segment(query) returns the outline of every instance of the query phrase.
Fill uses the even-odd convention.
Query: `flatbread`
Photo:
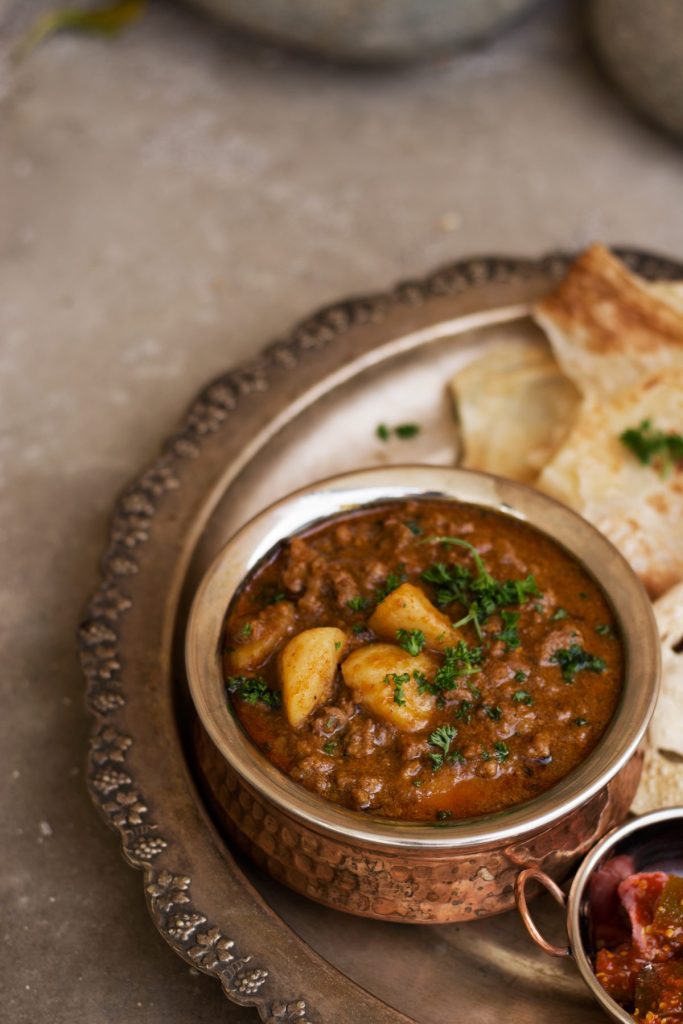
[[[622,262],[601,245],[593,245],[576,260],[556,289],[534,306],[534,317],[548,336],[560,367],[585,397],[606,397],[632,386],[644,377],[669,366],[683,366],[683,300],[678,286],[666,285],[653,286],[629,272]]]
[[[641,781],[631,810],[640,814],[656,808],[683,804],[683,582],[668,591],[654,603],[654,607],[662,648],[662,684],[660,694],[648,733],[649,748],[646,753]]]
[[[683,431],[683,371],[682,367],[661,371],[609,400],[589,399],[584,402],[565,443],[540,474],[536,486],[579,511],[616,545],[646,586],[651,596],[656,597],[683,579],[683,470],[679,464],[664,477],[652,466],[642,464],[618,438],[622,431],[649,419],[661,430],[679,432]]]
[[[495,344],[457,373],[450,382],[465,450],[462,466],[482,470],[530,483],[534,481],[543,465],[551,458],[566,438],[579,402],[579,395],[572,383],[562,374],[547,344],[541,341],[518,339]]]
[[[655,602],[654,606],[662,647],[662,684],[659,698],[649,731],[650,741],[654,747],[683,756],[683,582],[668,591]]]

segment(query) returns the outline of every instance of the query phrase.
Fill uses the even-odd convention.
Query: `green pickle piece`
[[[683,943],[683,877],[672,875],[668,880],[660,896],[656,906],[652,929],[653,932],[666,938]]]
[[[640,1021],[648,1020],[654,1024],[658,1021],[668,1020],[674,1013],[679,1020],[678,1015],[683,1014],[683,960],[660,963],[652,963],[645,966],[639,973],[636,980],[635,1001],[636,1019]]]

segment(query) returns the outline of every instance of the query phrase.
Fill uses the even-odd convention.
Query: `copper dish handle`
[[[564,908],[566,904],[566,896],[553,879],[536,867],[529,867],[522,870],[517,876],[515,882],[515,897],[518,911],[531,938],[544,952],[555,957],[565,957],[570,956],[570,946],[557,946],[550,943],[542,936],[531,916],[527,903],[526,894],[526,884],[530,879],[534,879],[541,883],[550,893],[559,905]]]

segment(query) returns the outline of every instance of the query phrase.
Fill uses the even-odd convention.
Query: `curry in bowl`
[[[251,739],[273,764],[310,790],[337,804],[397,819],[427,821],[469,818],[519,804],[548,789],[588,756],[613,716],[622,686],[624,653],[614,617],[602,590],[578,561],[550,538],[525,523],[484,507],[450,501],[424,499],[392,502],[333,517],[280,544],[251,574],[231,604],[225,626],[225,678],[232,709]]]

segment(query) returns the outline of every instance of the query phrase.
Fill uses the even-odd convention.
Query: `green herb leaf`
[[[431,745],[439,748],[440,753],[431,753],[430,756],[433,770],[435,771],[442,767],[445,759],[449,752],[450,746],[457,733],[457,729],[453,726],[447,725],[442,725],[432,732],[428,740]]]
[[[474,707],[473,703],[468,700],[464,699],[459,702],[457,709],[455,710],[454,717],[465,722],[465,724],[469,724],[471,720],[473,707]]]
[[[331,741],[324,743],[322,749],[326,755],[333,755],[336,751],[336,743]]]
[[[586,651],[579,644],[572,644],[569,648],[559,649],[552,656],[550,660],[560,666],[563,680],[567,683],[572,683],[576,674],[581,671],[589,671],[595,673],[602,673],[606,666],[605,661],[601,658]]]
[[[228,678],[226,683],[228,691],[235,694],[245,703],[254,704],[261,702],[274,709],[279,708],[281,704],[281,694],[277,691],[271,690],[263,678],[258,677],[233,676]]]
[[[659,429],[654,428],[651,419],[644,419],[637,428],[629,428],[619,435],[620,440],[644,465],[652,465],[657,468],[662,476],[667,476],[675,464],[683,461],[683,434],[672,432],[666,433]]]
[[[595,632],[599,635],[608,636],[613,636],[614,634],[611,625],[607,624],[596,624],[595,628]]]
[[[565,619],[569,617],[568,612],[564,608],[558,607],[551,617],[551,621],[560,621]]]
[[[376,435],[381,441],[385,442],[389,440],[390,434],[389,428],[384,424],[382,423],[377,426],[376,431]]]
[[[394,693],[393,697],[394,703],[400,706],[405,706],[406,702],[404,691],[405,684],[410,681],[410,673],[405,673],[401,674],[391,673],[385,676],[384,681],[386,685],[393,685],[394,689]]]
[[[421,652],[425,645],[426,639],[423,631],[418,629],[412,630],[398,629],[396,632],[396,637],[399,644],[408,653],[413,656],[418,656]]]
[[[404,570],[404,566],[401,564],[394,570],[389,573],[384,582],[376,591],[376,598],[378,604],[390,593],[401,585],[407,578]]]
[[[521,670],[515,672],[513,677],[514,681],[519,682],[524,682],[527,678],[527,673]]]
[[[513,650],[519,647],[521,643],[518,633],[518,625],[520,617],[519,613],[502,610],[500,614],[503,622],[503,629],[496,634],[497,639],[502,640],[505,644],[507,652]]]
[[[353,611],[360,611],[366,608],[369,603],[369,599],[363,596],[357,595],[347,601],[346,606]]]
[[[436,819],[440,821],[444,821],[450,819],[452,816],[452,811],[448,810],[440,810],[436,812]]]
[[[250,637],[253,631],[253,627],[251,623],[247,621],[243,626],[238,635],[241,638],[246,638]]]
[[[498,706],[492,706],[483,704],[482,709],[487,717],[494,721],[499,721],[502,717],[503,713],[502,709]]]
[[[366,631],[367,626],[363,623],[356,623],[351,626],[353,634],[357,635]]]
[[[67,30],[112,36],[117,34],[141,17],[146,7],[146,0],[120,0],[106,6],[93,9],[75,7],[58,9],[45,12],[37,18],[27,33],[18,43],[16,53],[17,57],[24,57],[49,37],[59,32]]]
[[[419,788],[422,787],[424,780],[420,778],[416,778],[412,780],[412,784],[415,788]]]
[[[514,692],[512,699],[514,702],[529,706],[533,705],[534,701],[533,696],[527,691],[521,689]]]
[[[589,724],[589,720],[584,717],[577,717],[574,721],[574,725],[581,727]]]
[[[494,742],[494,750],[496,759],[501,763],[503,763],[509,758],[509,749],[505,743],[501,741]]]
[[[418,536],[422,534],[422,528],[416,520],[406,520],[406,525],[413,535]]]
[[[411,439],[420,433],[420,426],[415,423],[406,423],[397,425],[394,432],[399,439]]]

